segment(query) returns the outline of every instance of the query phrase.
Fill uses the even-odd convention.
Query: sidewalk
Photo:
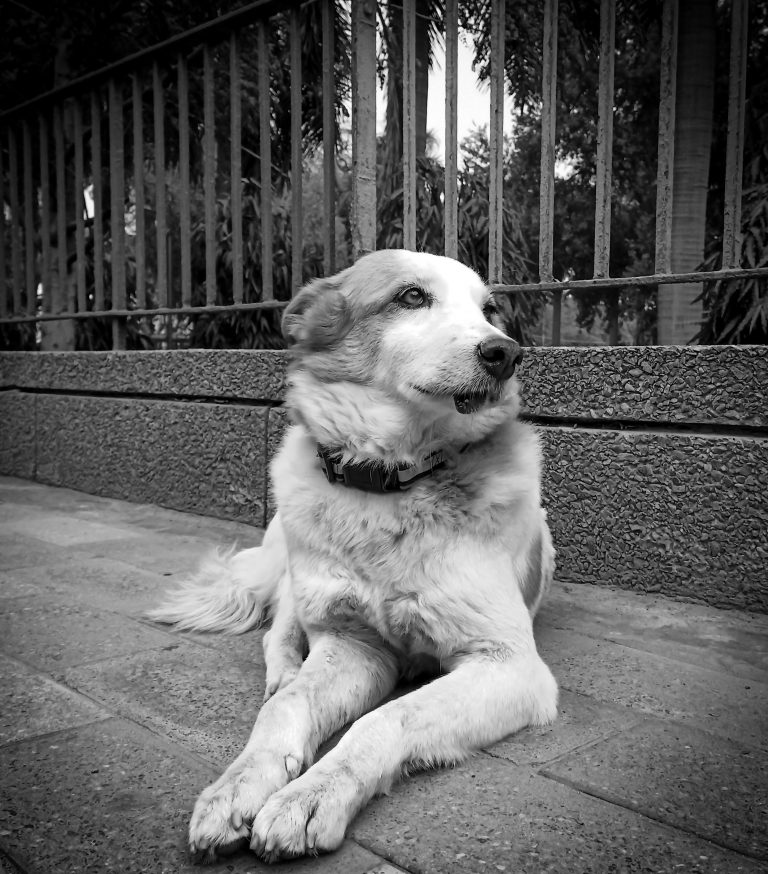
[[[537,622],[540,649],[561,684],[561,716],[553,727],[525,731],[451,769],[416,775],[370,805],[354,824],[343,848],[330,856],[279,865],[279,873],[358,874],[485,872],[768,872],[768,617],[723,611],[600,587],[557,587]],[[236,637],[173,634],[139,618],[161,590],[195,566],[200,555],[216,544],[255,545],[261,533],[242,525],[0,477],[0,872],[51,874],[70,872],[251,872],[269,870],[245,852],[204,870],[190,864],[183,849],[188,815],[197,794],[243,746],[262,699],[264,679],[260,632]]]

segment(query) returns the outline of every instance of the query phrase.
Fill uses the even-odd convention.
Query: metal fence
[[[1,116],[0,193],[0,326],[108,319],[113,349],[125,348],[127,320],[282,307],[305,276],[301,170],[309,121],[302,97],[303,32],[311,15],[320,32],[321,81],[313,84],[313,130],[322,149],[322,252],[316,271],[333,273],[337,203],[335,102],[339,54],[334,0],[263,0],[80,79]],[[601,0],[599,105],[593,276],[559,282],[553,276],[555,145],[555,92],[557,77],[557,0],[544,0],[539,275],[538,284],[503,285],[502,167],[504,102],[504,0],[490,0],[490,178],[488,216],[488,280],[508,295],[533,288],[552,296],[552,344],[560,343],[560,303],[567,289],[637,287],[768,274],[767,268],[741,269],[738,262],[744,122],[746,0],[734,0],[722,270],[672,274],[670,267],[670,220],[676,64],[676,0],[665,0],[661,72],[655,272],[641,277],[609,276],[615,24],[616,0]],[[353,258],[376,247],[376,76],[376,4],[371,0],[352,0],[350,13],[351,145],[350,235]],[[417,165],[415,131],[415,2],[403,3],[403,244],[417,248]],[[445,0],[445,255],[458,256],[457,177],[457,0]],[[275,112],[286,117],[288,175],[275,179]],[[275,84],[270,55],[278,49],[289,57],[289,82],[282,82],[280,106],[274,104]],[[216,214],[225,209],[226,288],[223,293]],[[243,143],[244,113],[249,114],[254,142]],[[285,288],[275,289],[275,264],[280,264]],[[275,49],[277,29],[286,39]]]

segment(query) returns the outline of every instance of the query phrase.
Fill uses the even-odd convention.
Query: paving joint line
[[[648,809],[612,793],[591,788],[574,780],[551,773],[544,769],[538,773],[543,777],[580,793],[636,814],[671,830],[691,835],[706,842],[714,847],[727,850],[747,859],[762,862],[768,861],[768,856],[750,852],[726,840],[718,840],[701,830],[681,823],[675,824],[661,818]]]

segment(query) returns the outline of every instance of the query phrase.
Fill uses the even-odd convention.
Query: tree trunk
[[[416,158],[426,156],[427,132],[427,122],[428,84],[430,52],[429,20],[432,4],[431,0],[416,0],[416,59],[415,72],[416,110],[415,114],[416,122]]]
[[[387,44],[388,50],[386,128],[387,170],[401,173],[403,153],[402,131],[403,117],[402,43],[403,29],[402,2],[389,2],[387,15],[389,26]],[[416,0],[416,53],[415,76],[416,104],[416,153],[419,158],[426,154],[428,83],[430,48],[428,21],[431,10],[431,0]]]
[[[671,217],[671,272],[692,272],[703,261],[706,224],[706,209],[712,130],[715,69],[715,0],[679,0],[679,22],[675,136]],[[659,285],[657,322],[658,343],[663,345],[688,344],[699,331],[703,314],[701,302],[693,303],[701,293],[701,284]]]

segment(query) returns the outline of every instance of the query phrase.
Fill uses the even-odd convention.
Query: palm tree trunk
[[[430,38],[428,21],[432,12],[433,0],[416,0],[416,61],[415,80],[416,102],[415,112],[416,124],[416,154],[418,158],[426,155],[427,132],[427,114],[429,63],[431,52]]]
[[[715,0],[679,0],[679,23],[671,234],[671,272],[691,272],[703,261],[706,229],[706,210],[712,129],[715,68]],[[660,285],[658,291],[658,343],[664,345],[687,344],[699,331],[702,319],[702,304],[693,302],[701,293],[701,284],[684,285]]]

